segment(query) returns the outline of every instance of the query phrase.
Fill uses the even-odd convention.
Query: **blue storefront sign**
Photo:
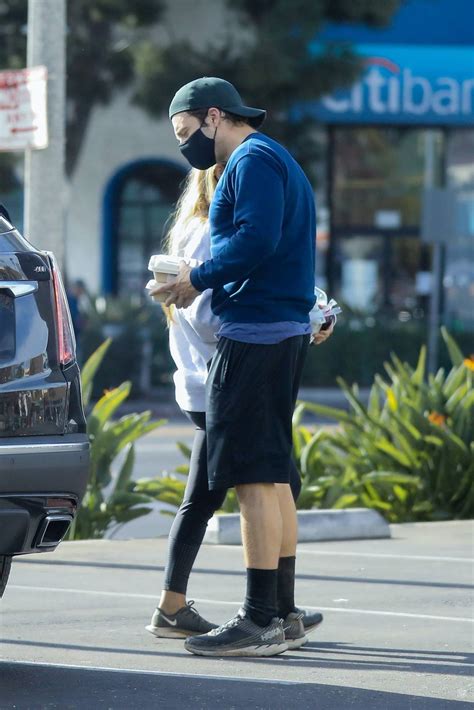
[[[301,118],[309,114],[326,123],[449,125],[474,125],[474,51],[473,47],[385,45],[365,44],[356,46],[357,53],[364,58],[365,70],[361,80],[351,88],[338,91],[317,101],[298,107],[295,117]],[[321,51],[321,44],[312,46],[315,52]]]

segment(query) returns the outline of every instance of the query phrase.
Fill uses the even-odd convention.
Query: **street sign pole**
[[[66,0],[29,0],[28,7],[27,62],[29,67],[45,65],[48,73],[47,88],[47,109],[49,142],[48,147],[42,150],[27,149],[25,156],[25,209],[24,213],[25,235],[36,247],[53,251],[60,265],[64,266],[65,249],[64,244],[64,198],[65,194],[64,173],[65,151],[65,54]]]

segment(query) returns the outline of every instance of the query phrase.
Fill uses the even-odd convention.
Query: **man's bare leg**
[[[279,557],[290,557],[296,555],[296,551],[298,535],[298,528],[296,508],[292,493],[289,484],[275,484],[279,503],[280,512],[282,520],[282,542]]]
[[[241,510],[241,523],[245,562],[247,570],[247,592],[243,607],[253,621],[260,626],[267,626],[277,614],[277,591],[278,563],[282,540],[282,521],[278,496],[275,483],[255,483],[235,486]]]
[[[276,569],[278,565],[278,559],[280,554],[282,535],[282,522],[276,485],[272,483],[255,483],[235,486],[240,506],[242,537],[246,567],[262,569]]]

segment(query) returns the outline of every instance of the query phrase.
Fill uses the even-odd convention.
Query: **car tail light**
[[[53,282],[55,301],[56,321],[58,336],[58,347],[60,364],[66,365],[75,360],[76,354],[76,345],[73,327],[66,295],[60,272],[56,260],[52,254],[48,253],[52,263],[52,268]]]

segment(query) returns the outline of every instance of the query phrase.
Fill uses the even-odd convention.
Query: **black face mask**
[[[179,147],[182,154],[194,169],[206,170],[216,163],[215,150],[215,137],[217,130],[217,126],[214,134],[214,138],[209,138],[202,132],[201,127],[196,131],[183,143]]]

